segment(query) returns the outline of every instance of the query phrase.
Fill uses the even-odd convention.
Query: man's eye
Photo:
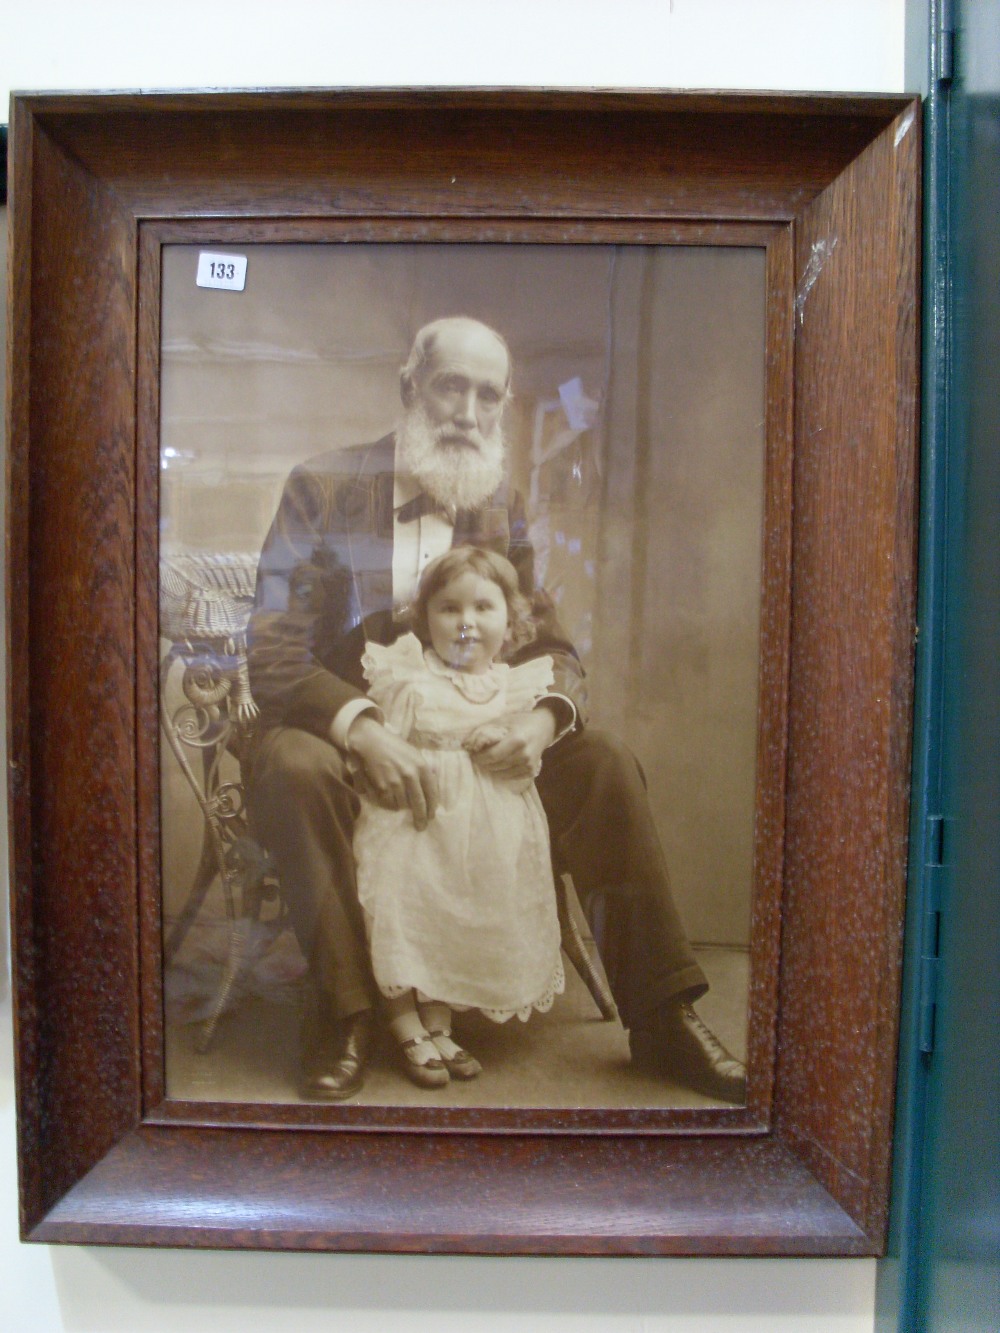
[[[483,403],[489,406],[496,406],[501,400],[501,395],[496,391],[491,389],[481,391],[480,398]]]

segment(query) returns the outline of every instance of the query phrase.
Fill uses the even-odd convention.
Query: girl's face
[[[485,672],[502,649],[508,629],[508,610],[504,592],[496,583],[479,575],[470,569],[449,582],[430,597],[427,604],[427,621],[432,647],[442,660],[453,668],[477,674]]]

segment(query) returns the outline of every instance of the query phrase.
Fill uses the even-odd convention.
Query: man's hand
[[[478,767],[494,776],[511,780],[533,779],[539,773],[543,752],[555,737],[556,720],[552,711],[545,707],[539,707],[529,712],[515,715],[504,719],[505,735],[494,743],[472,754],[473,761]]]
[[[361,762],[366,792],[384,808],[398,810],[410,808],[415,828],[422,830],[434,816],[438,803],[438,792],[436,779],[420,751],[368,714],[362,713],[351,724],[347,737],[347,749]]]

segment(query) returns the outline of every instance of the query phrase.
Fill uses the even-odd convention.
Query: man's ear
[[[415,400],[417,392],[416,386],[411,375],[404,371],[400,374],[400,396],[404,408],[409,409],[413,404]]]

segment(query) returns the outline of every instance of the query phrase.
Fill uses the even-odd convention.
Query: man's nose
[[[475,390],[471,388],[460,396],[457,406],[455,418],[456,422],[469,426],[474,426],[476,422],[476,412],[477,400]]]

